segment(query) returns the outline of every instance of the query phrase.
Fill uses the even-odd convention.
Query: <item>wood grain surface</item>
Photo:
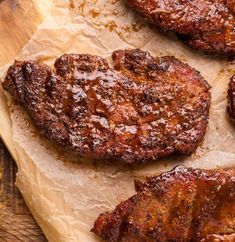
[[[0,242],[16,242],[20,241],[27,242],[42,242],[47,241],[40,228],[31,215],[18,189],[15,184],[16,175],[17,171],[17,167],[0,138]],[[33,0],[0,0],[0,66],[6,64],[16,56],[24,45],[32,35],[43,18],[36,6],[33,4]],[[41,5],[44,1],[40,1]]]
[[[19,52],[23,46],[29,39],[35,31],[38,25],[42,22],[43,18],[47,11],[37,8],[44,6],[45,9],[49,8],[51,0],[4,0],[0,1],[0,66],[6,64],[16,56]]]
[[[29,211],[18,189],[15,185],[16,174],[17,172],[17,167],[6,148],[2,141],[0,141],[0,241],[15,242],[21,241],[28,242],[45,242],[47,241],[42,232],[40,228],[35,221]]]
[[[3,0],[0,4],[0,34],[1,38],[0,45],[0,66],[6,63],[16,56],[22,47],[26,42],[35,30],[37,26],[36,20],[38,19],[38,23],[40,23],[40,18],[38,18],[38,14],[32,8],[32,11],[36,13],[32,20],[32,18],[30,18],[33,24],[29,23],[29,21],[21,21],[24,17],[25,12],[22,7],[22,1],[12,0]],[[29,18],[29,16],[26,17]]]

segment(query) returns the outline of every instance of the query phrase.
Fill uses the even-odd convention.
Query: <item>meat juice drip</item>
[[[74,9],[75,7],[74,0],[69,0],[69,7],[70,9]]]
[[[100,14],[100,10],[96,8],[92,9],[88,12],[91,14],[92,18],[95,18],[99,16]]]
[[[105,27],[111,32],[115,31],[117,34],[123,38],[128,38],[133,33],[139,32],[145,25],[142,22],[142,20],[135,16],[133,16],[133,20],[130,24],[125,21],[124,22],[120,19],[123,17],[124,11],[128,12],[125,5],[122,1],[116,0],[109,0],[104,3],[100,0],[90,1],[85,1],[81,2],[78,6],[75,6],[74,1],[70,1],[69,8],[73,11],[77,11],[79,15],[86,17],[88,21],[95,25],[97,28],[101,28]],[[120,22],[119,20],[115,21],[113,16],[119,16]]]

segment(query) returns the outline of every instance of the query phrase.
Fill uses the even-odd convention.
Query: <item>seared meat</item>
[[[128,4],[149,20],[149,21],[165,30],[169,30],[174,31],[180,35],[188,44],[203,51],[210,53],[223,53],[231,55],[235,54],[235,0],[127,0]]]
[[[197,71],[173,57],[153,58],[149,53],[137,50],[117,51],[113,53],[114,69],[109,68],[106,60],[97,56],[69,54],[61,56],[55,63],[55,70],[43,64],[31,61],[16,62],[9,69],[3,86],[27,109],[31,117],[41,133],[51,140],[56,142],[69,150],[74,151],[81,155],[99,158],[114,158],[123,160],[130,163],[151,160],[173,154],[189,154],[195,151],[205,134],[208,122],[208,116],[211,98],[208,84]]]
[[[232,121],[235,121],[235,74],[230,80],[228,91],[228,112],[229,116]]]
[[[234,241],[235,235],[235,169],[223,170],[204,170],[182,167],[178,167],[171,171],[156,177],[147,178],[147,182],[143,184],[137,181],[137,192],[134,196],[118,205],[114,211],[101,214],[96,221],[92,230],[105,241],[114,242],[118,241],[129,242],[157,242],[180,241],[184,242],[191,241],[206,241]]]

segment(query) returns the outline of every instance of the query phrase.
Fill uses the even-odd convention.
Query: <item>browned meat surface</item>
[[[129,6],[135,9],[154,24],[166,30],[173,31],[177,33],[190,45],[205,52],[212,53],[223,53],[231,55],[235,54],[235,0],[127,0]]]
[[[147,178],[147,182],[143,184],[139,182],[136,183],[137,194],[118,205],[114,211],[101,214],[96,221],[92,230],[105,241],[112,242],[122,241],[125,242],[167,242],[171,241],[182,242],[196,241],[194,242],[225,241],[234,242],[235,236],[235,169],[221,170],[204,170],[182,167],[178,167],[171,171],[156,177]]]
[[[230,80],[228,91],[228,112],[229,116],[232,121],[235,121],[235,74]]]
[[[117,51],[113,53],[114,69],[109,68],[106,60],[98,56],[70,54],[61,56],[55,63],[55,69],[34,61],[16,62],[9,69],[3,85],[6,90],[27,109],[32,119],[43,135],[67,149],[74,151],[81,155],[99,158],[111,158],[120,159],[130,163],[152,160],[172,154],[189,154],[195,151],[205,134],[208,122],[208,116],[211,98],[208,84],[197,71],[173,57],[154,58],[149,53],[138,50],[130,51]]]

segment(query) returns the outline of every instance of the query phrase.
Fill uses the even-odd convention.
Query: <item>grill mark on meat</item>
[[[156,241],[216,241],[233,241],[235,234],[235,208],[234,204],[235,198],[235,169],[230,169],[224,170],[220,169],[210,170],[204,170],[182,167],[177,167],[172,171],[164,173],[157,177],[151,177],[143,184],[137,186],[140,188],[134,196],[118,205],[114,211],[101,214],[95,222],[92,231],[98,235],[104,241],[110,242],[123,241],[127,242],[136,241],[134,242],[143,241],[149,242]],[[118,226],[125,223],[125,228],[122,226]]]
[[[164,30],[177,32],[185,42],[193,47],[208,53],[224,53],[230,55],[235,55],[235,4],[233,0],[224,1],[222,0],[172,0],[127,0],[128,5],[137,11],[151,22],[159,27],[163,28]]]
[[[204,137],[207,126],[211,97],[208,84],[197,71],[173,57],[154,58],[147,52],[137,50],[113,52],[114,69],[110,68],[106,60],[98,56],[71,54],[63,55],[55,61],[55,70],[45,65],[35,61],[15,62],[8,70],[3,86],[18,101],[26,108],[40,132],[50,140],[54,141],[66,149],[76,152],[80,155],[98,158],[119,159],[129,163],[153,160],[173,154],[190,154],[194,152]]]

